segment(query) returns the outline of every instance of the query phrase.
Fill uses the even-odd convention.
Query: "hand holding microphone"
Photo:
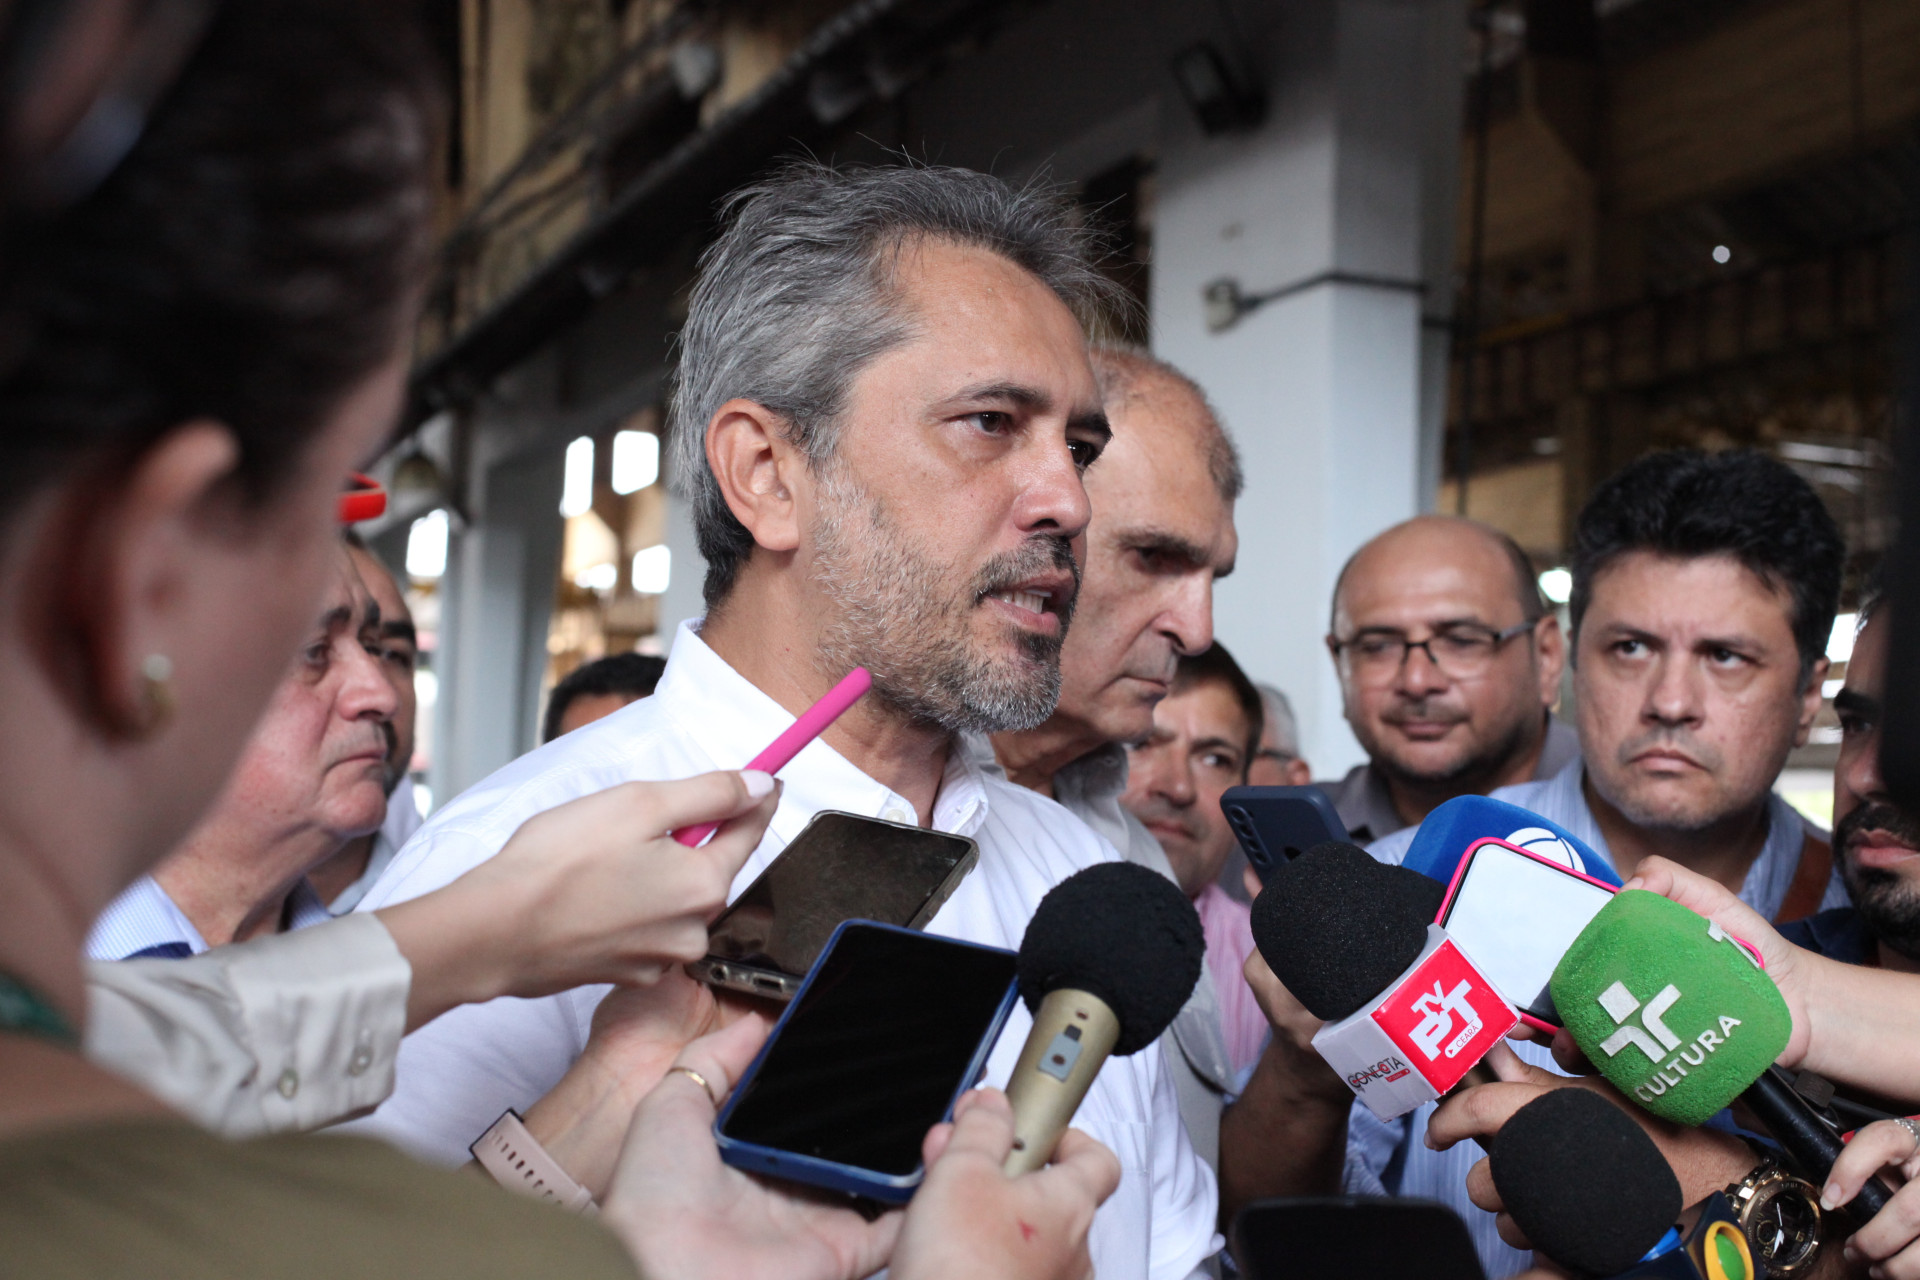
[[[1005,1091],[1013,1109],[1015,1138],[1004,1168],[1011,1176],[1044,1166],[1109,1054],[1130,1055],[1156,1042],[1184,1006],[1199,979],[1206,941],[1197,913],[1175,884],[1149,869],[1115,861],[1087,868],[1060,882],[1042,898],[1024,934],[1018,957],[1018,990],[1033,1015],[1033,1026]]]
[[[1886,1208],[1851,1236],[1845,1246],[1847,1260],[1856,1266],[1878,1264],[1885,1275],[1905,1280],[1920,1275],[1920,1185],[1912,1180],[1920,1174],[1920,1121],[1904,1119],[1877,1122],[1860,1128],[1835,1162],[1821,1195],[1821,1206],[1830,1210],[1848,1204],[1868,1181],[1883,1169],[1897,1170],[1901,1184]]]
[[[1327,1023],[1312,1039],[1315,1048],[1377,1116],[1393,1119],[1451,1089],[1519,1021],[1516,1011],[1439,927],[1430,923],[1435,905],[1431,879],[1379,863],[1351,844],[1331,842],[1315,847],[1278,869],[1254,906],[1251,923],[1256,944],[1277,980],[1312,1014]]]
[[[1578,937],[1553,974],[1552,996],[1576,1045],[1615,1087],[1655,1116],[1696,1127],[1739,1098],[1752,1110],[1806,1177],[1823,1185],[1842,1147],[1839,1137],[1792,1089],[1772,1066],[1793,1037],[1793,1017],[1776,984],[1729,933],[1679,904],[1650,892],[1628,889],[1610,901]],[[1855,1201],[1861,1220],[1882,1210],[1892,1193],[1883,1183],[1870,1179]]]
[[[1613,1104],[1586,1089],[1568,1088],[1550,1091],[1514,1113],[1494,1139],[1487,1165],[1502,1213],[1501,1236],[1517,1247],[1532,1247],[1575,1274],[1637,1280],[1750,1280],[1759,1274],[1754,1255],[1726,1197],[1716,1192],[1706,1199],[1694,1224],[1684,1232],[1674,1224],[1683,1207],[1683,1192],[1665,1158],[1635,1121]]]

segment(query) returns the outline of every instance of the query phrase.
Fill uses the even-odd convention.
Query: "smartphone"
[[[869,921],[849,920],[836,928],[826,949],[715,1120],[714,1131],[723,1161],[735,1167],[895,1204],[909,1200],[924,1176],[920,1145],[930,1127],[949,1118],[955,1101],[978,1079],[1008,1017],[1016,994],[1016,953]]]
[[[1437,921],[1532,1026],[1550,1032],[1561,1029],[1548,989],[1552,973],[1574,940],[1617,890],[1610,885],[1497,838],[1485,838],[1470,846],[1456,873]]]
[[[1223,793],[1220,804],[1239,845],[1264,886],[1278,867],[1321,842],[1349,840],[1349,833],[1322,789],[1310,786],[1237,786]]]
[[[1237,1214],[1230,1231],[1231,1252],[1243,1275],[1252,1280],[1407,1280],[1484,1280],[1484,1272],[1464,1222],[1454,1211],[1436,1202],[1412,1198],[1302,1197],[1255,1202]]]
[[[821,811],[710,926],[708,956],[688,968],[696,980],[781,1001],[791,1000],[835,929],[845,920],[857,918],[920,929],[933,917],[977,861],[977,845],[966,837],[835,811]]]

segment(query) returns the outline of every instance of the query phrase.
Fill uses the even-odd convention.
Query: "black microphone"
[[[1796,1091],[1777,1066],[1769,1066],[1746,1089],[1739,1098],[1754,1113],[1792,1161],[1814,1184],[1822,1186],[1844,1148],[1844,1142]],[[1841,1209],[1859,1226],[1863,1226],[1889,1204],[1893,1191],[1878,1174],[1868,1177],[1856,1196]]]
[[[1109,1053],[1129,1056],[1157,1040],[1185,1005],[1199,980],[1205,947],[1204,931],[1192,903],[1167,878],[1136,864],[1113,862],[1088,867],[1060,882],[1042,898],[1022,938],[1017,968],[1019,990],[1035,1021],[1006,1090],[1014,1115],[1015,1141],[1004,1167],[1013,1176],[1044,1166]]]
[[[1565,1267],[1592,1276],[1616,1276],[1643,1260],[1670,1230],[1683,1208],[1681,1186],[1659,1149],[1631,1117],[1590,1090],[1566,1086],[1545,1093],[1514,1113],[1493,1137],[1489,1149],[1490,1172],[1506,1210],[1535,1247]]]
[[[1376,1115],[1390,1120],[1451,1090],[1519,1020],[1512,1006],[1434,922],[1434,882],[1408,869],[1381,864],[1352,844],[1327,841],[1278,868],[1251,909],[1254,941],[1275,975],[1310,1013],[1327,1023],[1313,1038],[1314,1047]]]

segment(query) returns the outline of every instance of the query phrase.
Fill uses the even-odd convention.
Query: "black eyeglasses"
[[[1502,630],[1471,623],[1459,623],[1443,627],[1424,640],[1413,641],[1402,631],[1384,628],[1364,629],[1348,640],[1334,642],[1332,647],[1354,678],[1366,685],[1386,684],[1397,676],[1412,649],[1422,649],[1430,663],[1449,678],[1464,680],[1485,675],[1499,649],[1508,641],[1534,629],[1537,621],[1523,621]]]

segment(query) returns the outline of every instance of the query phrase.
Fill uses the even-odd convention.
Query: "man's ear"
[[[789,438],[790,424],[783,416],[752,400],[733,399],[720,406],[710,421],[706,435],[706,460],[729,508],[759,546],[774,552],[793,552],[800,542],[800,523],[793,488],[806,471],[806,460]]]
[[[74,693],[83,713],[103,719],[111,730],[141,737],[152,725],[149,663],[157,656],[168,662],[192,641],[182,624],[193,610],[195,550],[222,518],[218,508],[237,499],[230,486],[239,457],[238,442],[224,424],[198,419],[175,427],[139,455],[108,492],[85,480],[74,485],[66,504],[72,514],[54,526],[72,536],[65,551],[53,554],[69,568],[60,619],[53,626],[67,635],[46,637],[71,654],[70,677],[79,681]]]
[[[1807,745],[1811,729],[1824,701],[1823,686],[1831,666],[1829,659],[1822,655],[1813,662],[1804,686],[1800,693],[1800,710],[1794,742],[1795,747]]]

